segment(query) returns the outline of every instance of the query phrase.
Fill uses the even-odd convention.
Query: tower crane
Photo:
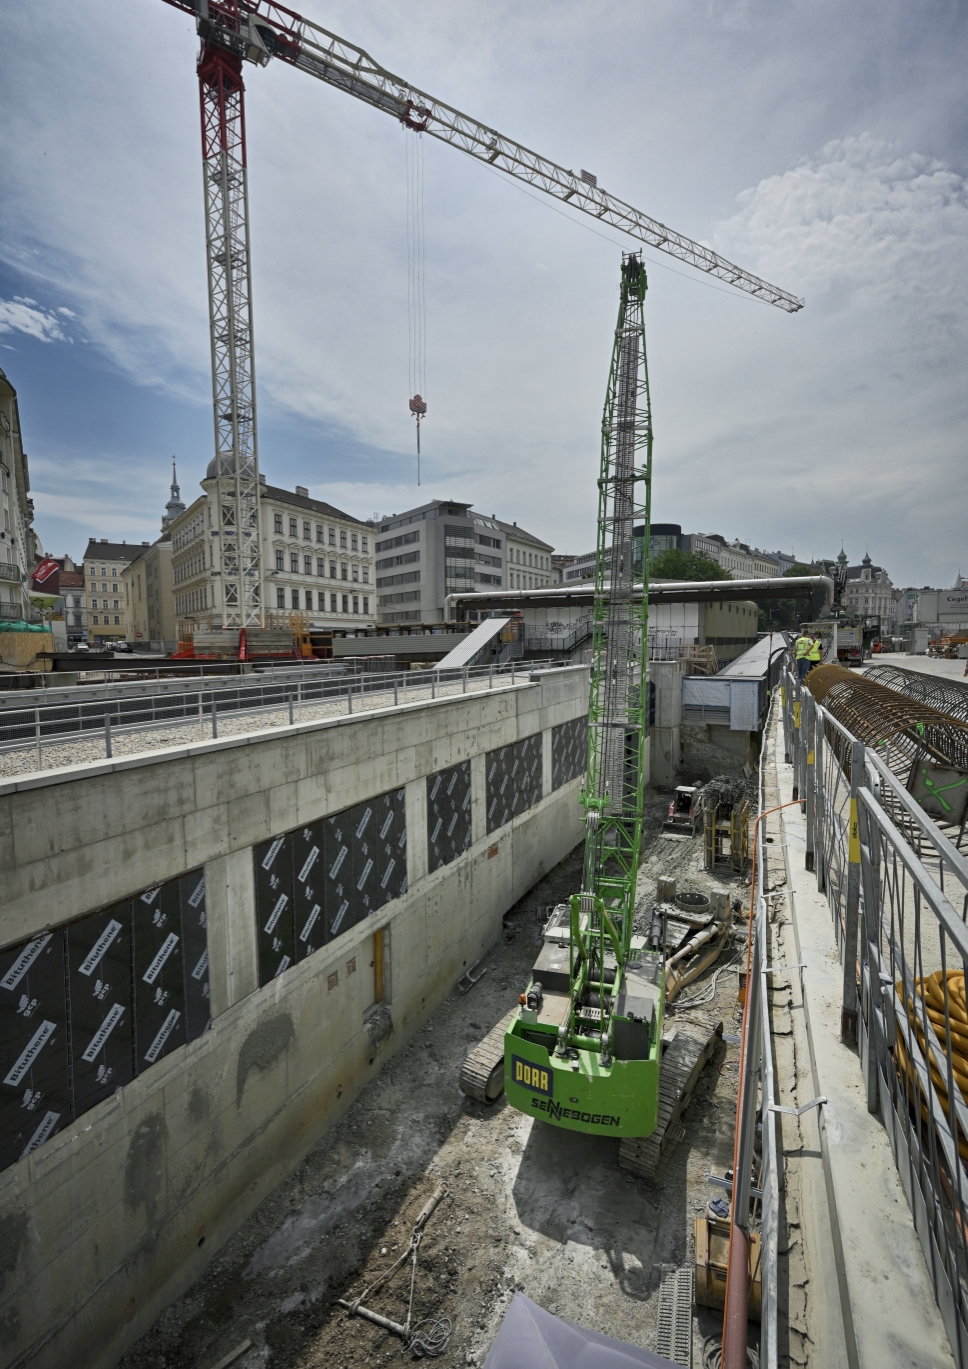
[[[197,67],[200,95],[217,482],[221,549],[218,593],[224,626],[261,626],[264,612],[264,575],[260,557],[260,501],[248,211],[243,66],[282,61],[396,118],[404,127],[433,137],[737,289],[793,314],[804,302],[744,270],[600,188],[593,173],[567,170],[392,74],[361,49],[273,0],[164,0],[194,18],[201,44]]]

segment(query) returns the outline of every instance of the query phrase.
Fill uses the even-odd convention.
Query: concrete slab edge
[[[336,717],[266,728],[233,736],[169,748],[162,748],[116,759],[87,762],[45,771],[32,772],[16,779],[0,781],[0,796],[42,788],[76,779],[122,772],[160,763],[253,745],[275,737],[304,735],[372,719],[398,715],[425,708],[430,709],[461,703],[476,695],[459,694],[439,699],[428,699],[377,709],[368,709]],[[514,691],[539,687],[542,678],[536,675],[534,679],[524,679],[489,692],[489,697],[501,697]]]

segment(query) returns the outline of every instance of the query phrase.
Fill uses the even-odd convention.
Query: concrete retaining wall
[[[63,770],[0,785],[0,946],[12,944],[202,864],[206,874],[212,1029],[164,1059],[0,1175],[0,1364],[54,1369],[69,1363],[108,1369],[190,1283],[259,1201],[282,1179],[500,933],[502,913],[582,838],[576,778],[552,793],[550,728],[587,712],[587,671],[568,669],[535,676],[531,684]],[[408,892],[259,989],[252,845],[401,785],[406,787]],[[544,734],[543,795],[538,804],[490,836],[485,832],[484,753],[538,732]],[[462,857],[428,875],[425,776],[467,758],[472,768],[472,844]],[[387,969],[384,999],[394,1030],[382,1043],[367,1025],[374,998],[373,934],[383,928]]]

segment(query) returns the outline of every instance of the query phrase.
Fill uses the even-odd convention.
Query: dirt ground
[[[655,1349],[659,1264],[691,1262],[693,1220],[719,1192],[706,1182],[731,1164],[739,1046],[723,1042],[704,1072],[685,1117],[686,1132],[660,1180],[652,1185],[618,1169],[618,1141],[570,1134],[512,1110],[503,1097],[489,1108],[463,1097],[456,1084],[464,1055],[508,1009],[526,984],[547,909],[580,887],[581,851],[579,847],[525,896],[505,919],[510,931],[486,956],[487,973],[467,995],[453,991],[411,1043],[394,1055],[344,1116],[219,1252],[205,1274],[122,1360],[122,1369],[209,1369],[248,1337],[253,1347],[235,1362],[242,1369],[360,1369],[414,1361],[396,1335],[349,1315],[336,1301],[356,1297],[407,1247],[412,1223],[440,1180],[449,1193],[429,1220],[419,1253],[413,1320],[449,1318],[453,1329],[441,1366],[481,1365],[514,1290],[521,1290],[550,1311],[646,1348]],[[727,889],[746,903],[748,894],[737,876],[710,877],[702,869],[701,838],[663,836],[659,828],[669,797],[650,791],[638,906],[654,896],[657,875],[677,877],[680,889]],[[737,977],[727,969],[718,976],[714,1001],[702,1010],[722,1016],[725,1032],[737,1031]],[[409,1266],[367,1304],[396,1321],[406,1321]],[[720,1319],[701,1310],[695,1327],[693,1363],[699,1365],[702,1336],[719,1329]],[[682,996],[709,987],[712,969]]]

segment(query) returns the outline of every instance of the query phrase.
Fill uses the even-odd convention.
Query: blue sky
[[[968,304],[968,117],[964,78],[968,25],[963,5],[735,0],[504,3],[301,0],[308,16],[364,46],[389,68],[566,165],[594,169],[605,188],[808,300],[795,318],[651,264],[647,333],[656,425],[654,517],[809,555],[870,552],[901,583],[947,583],[968,565],[964,510]],[[428,360],[425,486],[416,489],[407,354],[405,133],[391,120],[279,63],[246,74],[261,461],[270,482],[297,483],[359,516],[396,511],[429,496],[461,498],[526,526],[564,551],[593,546],[599,427],[623,239],[546,207],[453,150],[426,139]],[[134,0],[121,29],[111,0],[54,1],[8,15],[8,60],[0,110],[7,131],[0,224],[0,363],[19,393],[40,535],[47,550],[80,554],[89,535],[140,541],[156,535],[173,452],[188,501],[212,453],[194,33],[188,18],[157,0]]]

